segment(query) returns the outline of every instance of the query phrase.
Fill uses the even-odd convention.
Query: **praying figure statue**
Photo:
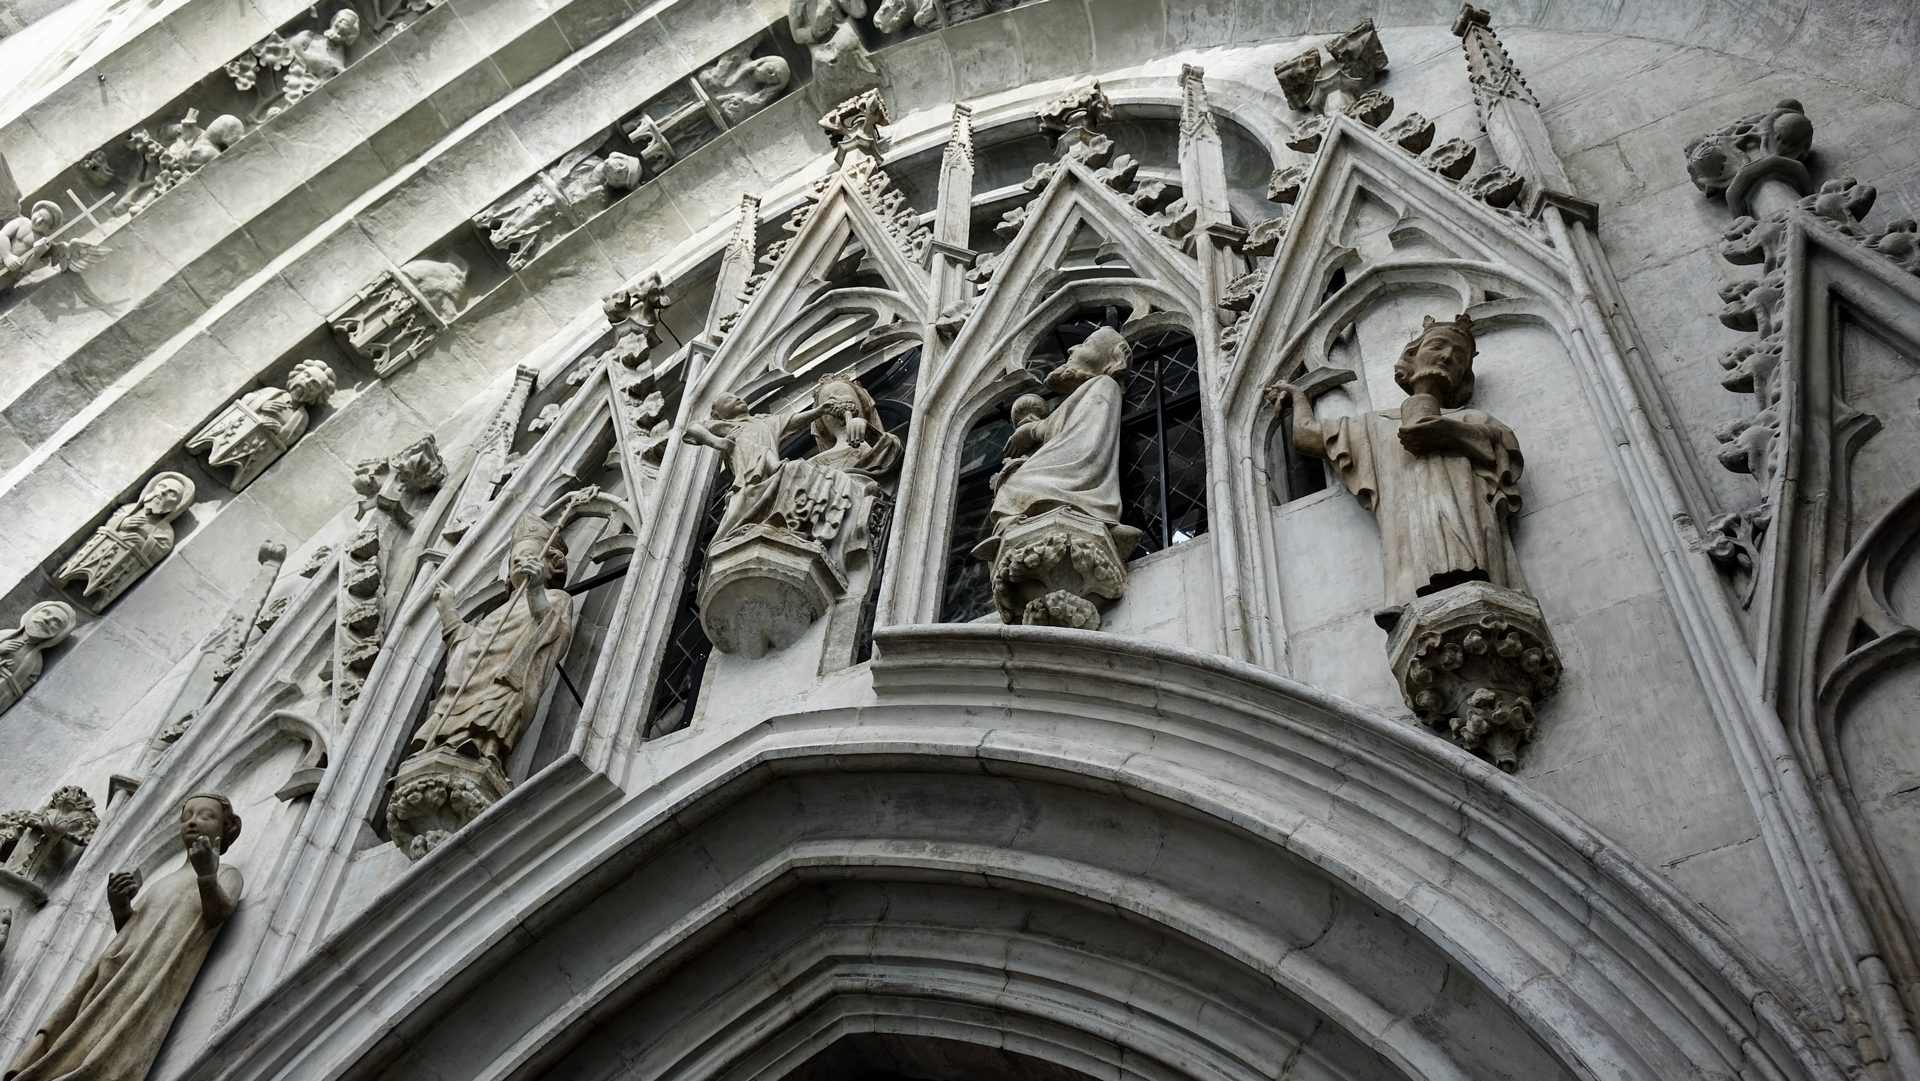
[[[189,453],[206,453],[209,467],[234,466],[234,474],[229,486],[236,492],[242,490],[303,435],[309,422],[307,407],[325,402],[335,389],[335,374],[324,362],[309,359],[299,362],[288,376],[286,389],[259,388],[231,403],[190,439],[186,446]]]
[[[55,578],[64,586],[74,581],[84,581],[83,596],[102,609],[170,552],[175,537],[172,523],[191,501],[195,490],[192,480],[176,472],[163,472],[148,482],[137,501],[121,507],[59,568]]]
[[[16,629],[0,633],[0,713],[12,707],[37,681],[43,671],[45,651],[65,640],[76,624],[76,614],[71,606],[62,601],[46,601],[27,609]]]
[[[1344,485],[1377,518],[1382,536],[1388,605],[1375,619],[1390,630],[1409,601],[1473,580],[1515,590],[1525,590],[1509,534],[1509,524],[1519,511],[1523,459],[1513,430],[1486,412],[1466,407],[1473,389],[1476,346],[1471,320],[1464,315],[1444,324],[1426,316],[1422,332],[1404,347],[1394,369],[1395,381],[1409,396],[1398,410],[1318,421],[1307,393],[1295,384],[1279,384],[1273,392],[1288,395],[1293,407],[1293,442],[1298,451],[1330,460]]]
[[[567,571],[567,547],[558,526],[528,514],[515,525],[505,573],[510,593],[501,605],[472,623],[460,617],[449,589],[442,584],[434,594],[447,646],[445,677],[429,714],[407,744],[410,757],[441,748],[504,770],[506,758],[535,716],[545,690],[568,647],[573,633],[572,598],[559,585]]]
[[[179,837],[187,852],[187,865],[145,886],[138,871],[117,871],[108,877],[107,901],[117,932],[100,959],[84,971],[41,1024],[4,1081],[139,1081],[147,1075],[221,927],[234,913],[244,889],[241,871],[219,860],[240,835],[242,823],[226,796],[202,792],[186,798],[179,812]]]

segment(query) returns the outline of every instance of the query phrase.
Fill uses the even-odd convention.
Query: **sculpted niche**
[[[682,439],[721,451],[732,479],[729,500],[709,549],[699,595],[702,624],[717,649],[754,658],[791,644],[848,588],[848,557],[870,541],[865,527],[870,510],[886,495],[878,479],[895,469],[902,449],[897,436],[887,432],[868,391],[850,375],[823,376],[808,406],[782,413],[754,414],[740,397],[726,394],[715,402],[708,423],[689,425]],[[782,459],[780,445],[803,429],[810,431],[817,450],[810,458]]]
[[[1007,446],[1005,464],[994,480],[995,494],[988,519],[993,534],[974,548],[973,555],[990,564],[995,603],[1003,622],[1099,629],[1101,603],[1122,597],[1127,581],[1126,558],[1140,542],[1140,531],[1120,523],[1121,501],[1118,466],[1122,390],[1117,378],[1131,363],[1131,346],[1118,331],[1104,326],[1070,351],[1065,361],[1046,376],[1047,386],[1067,397],[1049,413],[1040,397],[1027,394],[1013,404],[1016,429]]]
[[[1380,528],[1388,603],[1374,617],[1390,633],[1389,657],[1410,708],[1432,724],[1447,724],[1464,747],[1485,750],[1504,770],[1516,768],[1518,749],[1533,733],[1533,704],[1556,688],[1560,664],[1536,602],[1528,595],[1512,545],[1509,526],[1519,509],[1523,462],[1517,438],[1507,425],[1484,411],[1468,407],[1474,384],[1472,362],[1477,350],[1472,321],[1465,315],[1445,323],[1426,317],[1423,329],[1403,350],[1394,368],[1395,381],[1408,395],[1399,410],[1317,420],[1308,387],[1284,382],[1271,389],[1277,407],[1283,398],[1293,409],[1292,439],[1298,451],[1331,461],[1344,486],[1375,516]]]
[[[180,473],[164,472],[149,481],[136,502],[122,506],[57,570],[56,579],[63,586],[76,582],[84,583],[82,595],[96,611],[102,610],[171,551],[174,539],[173,522],[192,501],[195,489],[191,480]]]
[[[187,852],[187,865],[145,887],[138,871],[117,871],[108,879],[107,900],[117,933],[99,960],[80,974],[66,994],[43,1021],[5,1077],[6,1081],[138,1081],[146,1076],[221,927],[234,913],[244,889],[240,870],[219,860],[240,834],[242,822],[225,796],[203,792],[187,798],[179,810],[179,837]]]

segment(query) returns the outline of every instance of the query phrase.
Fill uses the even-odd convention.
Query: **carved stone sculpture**
[[[1348,31],[1330,40],[1323,49],[1310,49],[1276,65],[1273,72],[1290,106],[1295,109],[1331,112],[1346,109],[1386,71],[1388,59],[1380,42],[1372,19],[1366,18]],[[1392,109],[1391,99],[1387,99],[1386,108],[1369,126],[1376,126]]]
[[[391,565],[415,517],[447,477],[447,469],[431,433],[394,455],[361,461],[356,468],[354,487],[361,498],[354,512],[360,526],[341,553],[336,609],[340,614],[333,642],[333,697],[336,716],[344,722],[383,646]]]
[[[822,377],[808,407],[783,413],[753,414],[737,395],[720,398],[707,425],[689,425],[683,439],[722,451],[732,478],[731,496],[707,555],[699,595],[702,623],[714,645],[724,651],[754,658],[793,643],[848,586],[848,555],[869,543],[863,525],[873,501],[884,495],[877,478],[893,470],[900,456],[899,439],[886,431],[872,399],[858,382],[844,375]],[[809,459],[781,460],[779,446],[802,427],[811,429],[817,452]]]
[[[935,0],[880,0],[873,16],[874,26],[885,34],[900,33],[910,25],[917,28],[926,28],[938,25],[939,15]]]
[[[93,1078],[137,1081],[146,1076],[221,927],[234,913],[244,889],[240,870],[219,860],[240,834],[242,822],[225,796],[202,792],[190,797],[181,805],[179,835],[188,856],[187,865],[145,886],[138,871],[121,871],[108,876],[107,899],[117,933],[99,960],[80,974],[67,993],[42,1022],[6,1076],[9,1081]]]
[[[1750,211],[1755,193],[1764,181],[1778,181],[1796,195],[1807,195],[1812,186],[1804,161],[1811,148],[1813,128],[1798,100],[1784,99],[1767,111],[1741,117],[1688,142],[1684,150],[1689,175],[1697,189],[1709,195],[1723,195],[1734,214],[1763,213],[1780,208],[1774,199]]]
[[[65,213],[55,202],[42,200],[9,216],[5,224],[0,226],[0,294],[4,294],[36,271],[46,267],[53,267],[57,270],[84,270],[97,258],[111,249],[72,240],[62,241],[57,238],[65,231]]]
[[[736,124],[757,112],[780,96],[791,82],[791,67],[784,58],[777,56],[754,57],[751,42],[729,50],[695,75],[695,83],[719,111],[727,125]]]
[[[867,0],[790,0],[789,23],[794,42],[810,48],[814,83],[823,102],[838,102],[879,85],[879,75],[855,27],[855,21],[867,14]]]
[[[137,501],[121,507],[57,570],[56,579],[63,587],[76,581],[84,583],[82,595],[97,611],[105,608],[137,579],[153,567],[171,550],[175,533],[171,522],[190,504],[195,490],[192,481],[180,473],[164,472],[149,481]]]
[[[561,535],[570,508],[599,493],[590,487],[571,496],[556,525],[529,514],[516,523],[505,568],[508,595],[498,607],[473,622],[459,615],[452,592],[443,584],[433,594],[447,645],[444,678],[428,714],[409,740],[388,807],[389,830],[398,846],[412,858],[420,858],[508,791],[505,762],[532,719],[573,635],[572,597],[557,585],[567,573],[567,547]]]
[[[541,170],[529,183],[475,215],[472,220],[491,245],[506,254],[509,265],[516,270],[522,269],[558,238],[580,226],[612,204],[620,193],[636,187],[642,179],[641,162],[630,154],[610,153],[604,157],[578,150],[548,169]]]
[[[324,362],[304,359],[289,374],[285,389],[263,388],[252,391],[232,403],[193,436],[185,446],[190,453],[205,453],[209,467],[233,466],[234,473],[229,485],[236,493],[245,487],[304,435],[308,424],[308,407],[324,403],[335,389],[335,374]]]
[[[329,317],[330,325],[348,348],[371,363],[381,377],[389,376],[425,352],[442,328],[447,326],[466,305],[468,268],[455,257],[440,259],[416,259],[375,279]]]
[[[46,903],[48,890],[76,851],[90,843],[100,822],[93,799],[77,786],[64,786],[53,792],[45,805],[33,812],[14,812],[0,818],[0,886],[37,906]]]
[[[139,152],[142,162],[140,174],[113,207],[116,213],[138,214],[162,194],[217,157],[245,134],[244,124],[232,114],[221,114],[202,129],[197,110],[189,109],[182,119],[164,129],[165,144],[152,137],[146,129],[136,130],[129,138],[130,144]]]
[[[993,534],[974,548],[973,555],[991,565],[995,604],[1004,622],[1098,629],[1101,620],[1098,602],[1120,598],[1127,582],[1126,558],[1141,540],[1139,530],[1121,524],[1118,455],[1122,392],[1116,376],[1128,368],[1132,349],[1118,331],[1103,327],[1068,353],[1067,359],[1047,376],[1047,386],[1067,396],[1052,412],[1043,414],[1040,401],[1031,397],[1018,402],[1017,427],[1007,449],[1008,463],[997,478],[989,522]]]
[[[223,68],[238,90],[255,90],[260,102],[250,114],[255,123],[269,119],[311,93],[314,89],[343,72],[350,62],[349,50],[359,39],[362,27],[359,14],[348,7],[335,12],[324,31],[304,30],[284,39],[277,33],[271,34]]]
[[[47,601],[34,605],[23,615],[19,627],[0,634],[0,714],[13,706],[37,681],[43,670],[45,652],[66,639],[76,625],[76,615],[72,607],[61,601]]]
[[[1536,603],[1527,595],[1510,539],[1509,526],[1519,509],[1523,462],[1514,432],[1493,416],[1467,407],[1473,388],[1474,335],[1470,319],[1441,323],[1428,316],[1421,334],[1407,344],[1395,366],[1395,381],[1409,394],[1400,409],[1326,420],[1315,419],[1308,390],[1292,382],[1273,387],[1276,405],[1283,394],[1293,407],[1293,442],[1301,452],[1330,460],[1345,486],[1380,523],[1388,604],[1374,618],[1390,632],[1389,657],[1408,705],[1426,721],[1450,726],[1456,739],[1471,750],[1484,747],[1502,769],[1515,767],[1518,748],[1532,733],[1532,703],[1554,690],[1559,663]]]

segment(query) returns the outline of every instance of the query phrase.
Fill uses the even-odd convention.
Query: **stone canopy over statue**
[[[1477,347],[1472,321],[1465,315],[1446,323],[1427,317],[1420,333],[1404,347],[1394,367],[1395,382],[1409,394],[1399,409],[1324,420],[1314,417],[1309,378],[1271,388],[1274,405],[1292,405],[1292,439],[1298,451],[1329,460],[1342,483],[1379,522],[1387,603],[1374,617],[1390,634],[1389,657],[1409,706],[1429,723],[1448,726],[1464,747],[1485,750],[1501,768],[1515,769],[1519,747],[1533,733],[1533,705],[1556,688],[1560,663],[1538,606],[1525,590],[1509,529],[1519,509],[1523,461],[1516,435],[1496,417],[1467,405],[1474,390],[1473,360]]]
[[[976,557],[991,564],[995,603],[1004,622],[1098,629],[1101,622],[1098,602],[1120,598],[1127,582],[1126,558],[1140,542],[1140,531],[1120,523],[1121,503],[1118,468],[1122,391],[1117,377],[1131,363],[1131,348],[1119,331],[1102,327],[1070,351],[1065,361],[1047,375],[1047,386],[1068,396],[1049,413],[1038,396],[1023,396],[1012,408],[1017,427],[1008,444],[1006,465],[995,479],[995,495],[989,518],[992,535],[973,549]]]
[[[715,402],[708,423],[689,425],[683,437],[687,443],[711,447],[723,453],[732,482],[728,502],[709,549],[700,591],[701,619],[710,639],[721,650],[754,658],[792,643],[847,589],[849,557],[871,543],[865,528],[871,506],[885,495],[878,479],[896,468],[902,448],[897,437],[887,432],[869,393],[849,375],[822,376],[808,406],[782,413],[754,414],[739,396],[725,394]],[[817,452],[807,459],[782,459],[780,445],[803,429],[810,430]]]

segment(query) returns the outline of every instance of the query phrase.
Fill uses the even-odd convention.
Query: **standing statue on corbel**
[[[1067,397],[1049,413],[1035,395],[1015,403],[1016,430],[1007,447],[1007,463],[997,478],[989,520],[993,534],[974,548],[973,556],[991,564],[994,599],[1003,622],[1096,629],[1101,626],[1100,602],[1120,599],[1127,583],[1126,559],[1140,542],[1141,531],[1122,524],[1118,463],[1122,392],[1117,376],[1131,364],[1131,348],[1120,332],[1104,326],[1070,351],[1065,361],[1046,376],[1046,384]]]
[[[578,506],[598,496],[598,488],[589,487],[568,495],[551,524],[542,516],[524,515],[514,528],[504,573],[509,593],[498,607],[472,622],[460,615],[450,587],[438,585],[433,595],[447,647],[444,678],[427,716],[411,737],[393,783],[387,814],[393,841],[412,859],[420,858],[508,792],[507,759],[533,719],[573,635],[573,600],[561,585],[568,570],[568,551],[562,532]]]
[[[171,551],[174,539],[173,522],[191,502],[196,488],[190,479],[177,472],[162,472],[147,483],[137,501],[121,507],[56,571],[56,579],[63,587],[77,581],[84,583],[82,596],[96,612],[102,610]]]
[[[1448,727],[1462,746],[1484,752],[1503,770],[1516,769],[1519,749],[1534,733],[1534,705],[1556,689],[1561,663],[1537,603],[1526,590],[1510,539],[1510,523],[1519,510],[1522,459],[1515,433],[1495,417],[1469,407],[1476,345],[1471,321],[1465,315],[1444,324],[1429,317],[1395,364],[1395,380],[1409,395],[1399,410],[1316,420],[1309,389],[1297,383],[1279,383],[1270,392],[1277,408],[1283,395],[1292,405],[1295,448],[1332,462],[1343,483],[1380,524],[1388,602],[1375,619],[1389,634],[1389,660],[1408,706],[1429,724]]]
[[[185,444],[189,453],[206,453],[208,467],[233,466],[234,472],[228,486],[236,492],[245,488],[304,434],[309,423],[308,408],[325,402],[336,388],[334,372],[324,362],[310,359],[299,362],[288,375],[286,389],[263,388],[254,390],[229,405]]]
[[[795,642],[848,587],[847,555],[868,543],[864,527],[871,504],[884,494],[878,479],[896,467],[900,454],[899,438],[886,431],[870,394],[851,376],[823,376],[809,406],[784,413],[754,414],[740,397],[726,394],[715,403],[709,423],[689,425],[682,439],[721,451],[732,478],[731,496],[708,552],[698,596],[702,623],[714,645],[725,652],[756,658]],[[782,460],[779,446],[803,428],[811,431],[817,450],[811,458]]]

